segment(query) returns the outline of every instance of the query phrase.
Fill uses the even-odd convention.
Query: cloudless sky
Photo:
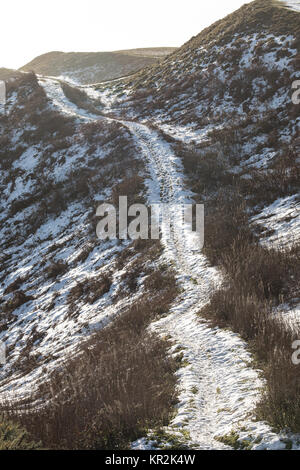
[[[180,46],[207,26],[238,8],[250,0],[64,0],[2,0],[0,10],[1,19],[0,36],[1,41],[0,56],[0,67],[16,68],[20,67],[37,56],[53,50],[66,52],[75,51],[108,51],[141,47]]]

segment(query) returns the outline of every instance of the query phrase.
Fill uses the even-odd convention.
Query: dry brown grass
[[[206,254],[214,264],[218,263],[225,273],[225,282],[223,287],[214,293],[209,304],[201,310],[201,315],[206,315],[216,326],[229,327],[248,341],[254,354],[263,370],[266,378],[266,390],[258,408],[258,416],[262,419],[266,419],[279,429],[288,427],[299,433],[300,425],[300,376],[299,369],[291,363],[293,341],[297,339],[297,330],[273,315],[273,308],[279,304],[290,301],[299,294],[300,276],[300,245],[285,250],[268,249],[257,242],[250,230],[244,204],[235,203],[229,206],[228,201],[218,206],[218,210],[214,215],[210,214],[206,223]]]
[[[168,343],[149,333],[144,329],[152,320],[162,313],[167,311],[177,292],[174,278],[168,276],[168,282],[161,285],[159,291],[150,291],[140,300],[134,303],[108,327],[94,334],[91,339],[81,346],[76,358],[67,360],[63,368],[52,375],[50,380],[40,388],[40,398],[49,399],[48,405],[44,409],[19,415],[16,404],[8,413],[12,419],[20,421],[32,435],[42,441],[43,445],[48,448],[81,449],[115,449],[126,448],[129,442],[142,435],[151,427],[166,425],[170,418],[176,400],[175,393],[175,362],[167,356]],[[24,403],[19,405],[24,408]]]
[[[267,170],[257,169],[250,170],[249,175],[250,173],[251,178],[246,180],[241,180],[239,183],[241,193],[247,196],[249,202],[253,205],[270,203],[279,198],[297,193],[299,189],[300,173],[300,167],[297,158],[298,154],[296,150],[291,147],[281,149],[271,168]]]
[[[13,295],[8,301],[3,304],[1,308],[3,312],[7,313],[11,313],[16,309],[18,308],[27,302],[33,300],[33,297],[24,293],[24,292],[20,290],[21,291],[15,291]]]
[[[127,196],[128,200],[128,206],[134,203],[138,203],[143,201],[141,193],[144,189],[144,185],[143,178],[137,174],[133,176],[125,177],[120,183],[114,186],[111,199],[113,204],[118,208],[119,202],[119,196]]]
[[[50,279],[56,279],[59,275],[63,275],[66,272],[68,268],[66,264],[65,263],[61,261],[55,262],[56,261],[51,261],[49,265],[46,267],[45,272],[46,277]]]
[[[73,313],[75,309],[75,305],[78,300],[86,302],[93,304],[105,294],[109,292],[112,282],[110,275],[101,275],[91,278],[87,278],[82,281],[77,283],[70,291],[68,295],[69,311]]]
[[[96,115],[101,115],[101,113],[92,100],[88,96],[86,93],[77,87],[73,87],[64,82],[61,82],[61,86],[64,93],[67,99],[68,99],[80,108]],[[96,105],[101,106],[100,102]]]

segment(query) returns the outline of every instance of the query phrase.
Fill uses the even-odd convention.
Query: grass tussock
[[[68,99],[81,109],[85,110],[96,115],[101,115],[101,113],[86,93],[77,87],[73,87],[69,85],[65,82],[60,82],[63,91],[67,99]],[[100,101],[96,106],[101,106]]]
[[[76,283],[74,287],[70,289],[70,291],[68,295],[69,313],[71,315],[75,313],[78,313],[78,309],[76,307],[76,302],[83,301],[92,305],[110,290],[112,283],[111,277],[108,275],[102,275],[97,277],[91,278],[86,278],[80,282]]]
[[[144,190],[144,182],[142,177],[138,175],[133,176],[129,175],[128,177],[124,177],[122,181],[114,186],[111,198],[113,203],[115,207],[119,207],[119,197],[123,196],[127,196],[128,207],[129,206],[134,203],[144,203],[143,197],[141,194]]]
[[[34,442],[30,436],[27,431],[17,424],[3,419],[0,423],[0,450],[37,450],[40,446],[39,442]]]

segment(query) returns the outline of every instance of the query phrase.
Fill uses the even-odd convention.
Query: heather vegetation
[[[270,422],[278,429],[289,428],[298,433],[300,422],[299,398],[300,394],[300,380],[297,367],[291,362],[291,346],[298,337],[297,325],[285,321],[280,314],[274,315],[274,310],[281,305],[296,305],[299,298],[300,273],[299,240],[289,247],[268,247],[260,243],[260,233],[249,221],[250,215],[278,199],[298,193],[300,177],[297,156],[297,142],[289,146],[279,145],[276,141],[277,158],[274,158],[270,166],[264,169],[246,168],[239,174],[231,171],[237,162],[238,154],[235,149],[243,146],[243,130],[228,126],[224,129],[211,134],[207,147],[203,146],[199,149],[187,148],[173,141],[173,145],[182,157],[185,170],[189,177],[191,186],[197,194],[198,200],[206,202],[205,244],[204,253],[213,265],[219,266],[224,273],[225,278],[223,286],[214,293],[209,303],[198,313],[209,318],[212,323],[221,327],[230,327],[248,342],[257,360],[257,365],[263,369],[266,380],[266,388],[261,401],[257,408],[257,416]],[[223,149],[223,153],[212,151],[216,146]],[[229,132],[233,139],[228,139]]]
[[[299,296],[300,274],[300,254],[299,243],[287,249],[266,248],[260,244],[249,227],[248,220],[243,203],[239,199],[228,206],[228,201],[219,203],[207,217],[205,254],[223,269],[226,276],[223,287],[214,293],[209,304],[199,313],[209,317],[214,324],[223,327],[229,326],[247,340],[257,359],[259,367],[263,369],[266,379],[266,390],[258,407],[258,418],[266,419],[279,429],[289,428],[298,433],[300,422],[299,398],[300,394],[300,380],[298,368],[291,362],[291,346],[298,337],[296,325],[286,323],[280,314],[274,316],[273,309],[284,303],[293,304]],[[219,234],[223,234],[221,244]]]
[[[66,97],[80,108],[96,115],[101,115],[101,112],[99,110],[99,106],[101,109],[101,102],[97,103],[92,102],[88,97],[86,93],[77,87],[71,86],[65,82],[61,82],[62,89]]]
[[[26,430],[25,430],[19,425],[12,422],[6,420],[2,417],[0,421],[0,450],[36,450],[41,448],[39,441],[34,442]]]
[[[263,26],[266,32],[279,35],[292,34],[299,38],[300,30],[300,26],[297,17],[293,11],[289,10],[280,2],[276,0],[256,0],[245,5],[236,12],[229,15],[205,29],[198,35],[186,43],[185,47],[197,47],[200,45],[208,44],[212,41],[216,41],[216,44],[221,45],[229,43],[235,34],[242,35],[251,32],[257,32]]]

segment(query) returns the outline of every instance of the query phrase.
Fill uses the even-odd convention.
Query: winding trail
[[[183,168],[180,160],[173,152],[169,144],[162,139],[159,133],[143,124],[127,121],[119,121],[130,130],[140,151],[140,156],[145,163],[149,175],[146,181],[149,204],[162,203],[168,204],[170,215],[174,221],[170,238],[168,231],[162,230],[162,240],[165,260],[175,266],[181,291],[169,314],[150,326],[161,335],[170,337],[174,343],[171,353],[183,353],[184,365],[177,373],[179,394],[178,412],[169,428],[173,430],[186,430],[189,435],[190,448],[211,449],[229,448],[215,439],[219,436],[224,436],[236,431],[241,440],[251,441],[253,449],[284,449],[285,445],[278,435],[274,434],[266,423],[255,421],[254,416],[255,405],[261,394],[262,383],[256,370],[252,369],[250,365],[252,359],[245,343],[238,335],[229,331],[211,327],[196,314],[208,301],[212,291],[222,280],[220,273],[214,268],[209,266],[201,252],[195,252],[195,240],[190,234],[176,226],[176,205],[192,202],[192,193],[185,188]],[[79,119],[94,120],[94,116],[73,107],[63,95],[58,81],[47,79],[40,82],[50,99],[63,112],[75,114]],[[145,440],[141,439],[138,448],[145,448]]]
[[[190,445],[205,449],[222,449],[226,447],[215,439],[216,435],[221,436],[229,434],[235,426],[247,429],[257,437],[263,435],[265,440],[273,443],[277,440],[264,423],[252,423],[248,416],[253,414],[254,405],[260,394],[261,385],[257,372],[248,367],[251,359],[244,342],[234,333],[209,326],[196,315],[207,302],[215,286],[221,282],[220,273],[214,268],[209,266],[204,256],[200,253],[195,253],[195,240],[190,238],[188,232],[177,230],[175,226],[170,238],[163,233],[162,240],[165,250],[165,257],[175,265],[179,282],[183,290],[182,295],[178,298],[169,315],[152,325],[152,328],[162,335],[169,335],[178,347],[182,348],[187,365],[179,371],[180,391],[178,414],[171,425],[187,428],[191,438]],[[161,202],[170,204],[170,211],[175,211],[174,205],[192,202],[192,194],[185,189],[182,164],[172,151],[169,145],[161,139],[158,133],[141,124],[124,122],[134,136],[148,167],[150,178],[148,182],[148,197],[149,203]],[[177,214],[171,214],[174,221]]]

